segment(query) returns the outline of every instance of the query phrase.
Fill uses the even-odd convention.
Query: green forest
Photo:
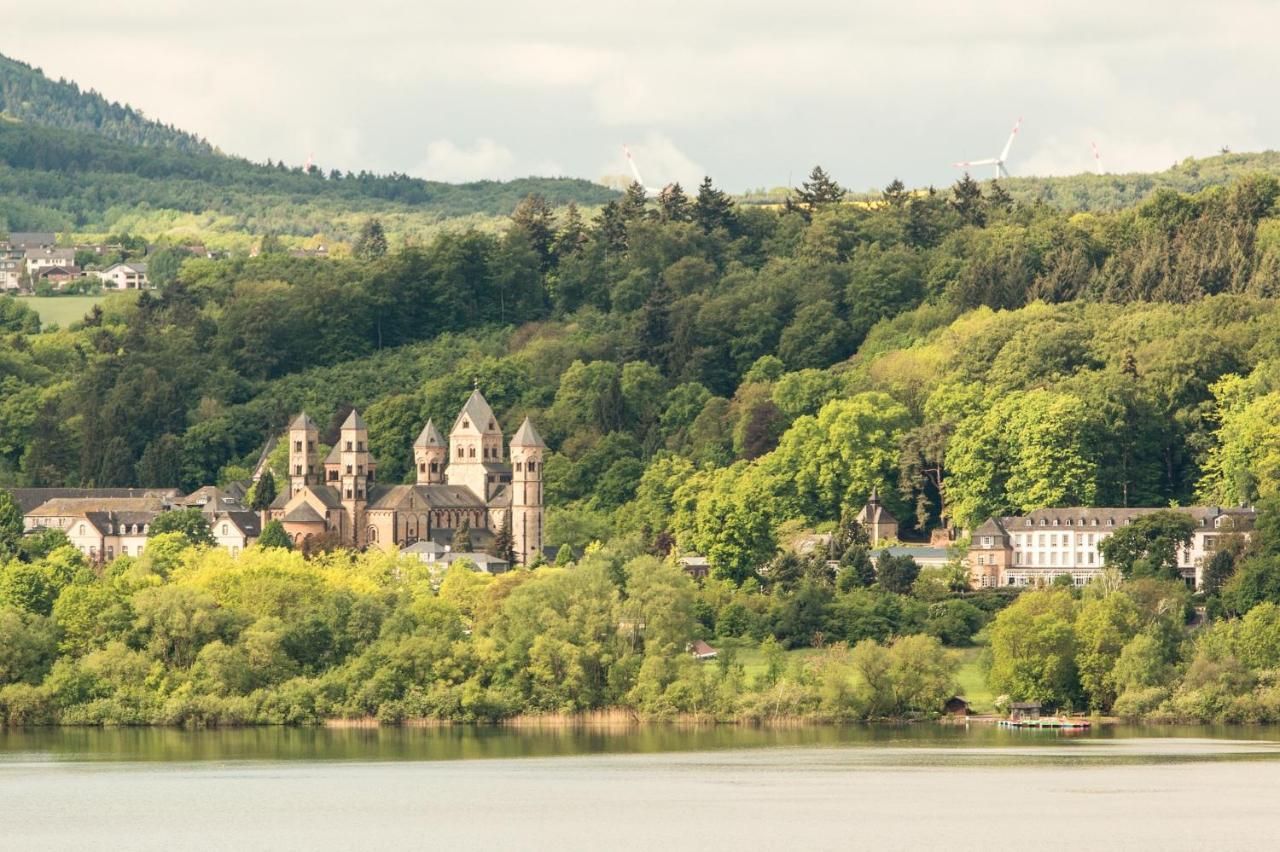
[[[12,533],[0,587],[8,666],[0,699],[11,722],[146,723],[308,722],[330,717],[485,719],[620,707],[653,716],[872,718],[934,715],[956,688],[956,647],[979,644],[983,677],[994,692],[1068,708],[1151,718],[1259,720],[1278,717],[1263,664],[1280,651],[1263,641],[1280,615],[1280,537],[1275,534],[1280,183],[1262,174],[1190,195],[1165,190],[1127,211],[1067,214],[963,179],[947,192],[913,196],[894,183],[876,206],[846,205],[835,183],[818,169],[786,209],[739,208],[708,180],[690,197],[671,189],[653,203],[636,188],[588,222],[535,196],[520,202],[503,232],[460,231],[396,251],[369,240],[351,260],[313,260],[272,252],[251,259],[189,260],[159,293],[110,299],[71,328],[44,328],[21,300],[1,300],[0,474],[8,485],[197,485],[243,479],[267,438],[303,407],[332,433],[352,405],[362,409],[384,482],[410,477],[409,444],[428,417],[447,423],[477,382],[506,425],[531,415],[547,440],[548,539],[562,548],[558,563],[490,579],[459,568],[442,579],[387,553],[302,555],[266,546],[235,558],[176,532],[96,573],[57,541]],[[922,570],[907,558],[871,568],[864,533],[850,519],[876,486],[911,538],[944,523],[964,530],[991,514],[1065,505],[1259,504],[1260,531],[1215,559],[1209,587],[1193,599],[1158,561],[1177,529],[1141,525],[1115,576],[1078,591],[968,592],[962,566]],[[690,551],[708,555],[713,577],[694,583],[669,558]],[[700,635],[726,647],[717,664],[696,664],[683,644]],[[786,546],[802,531],[830,532],[832,545],[806,558]]]
[[[45,325],[26,299],[0,298],[0,649],[0,718],[11,724],[312,723],[331,718],[487,720],[618,708],[650,717],[865,719],[929,717],[974,677],[996,696],[1041,700],[1051,707],[1163,720],[1279,721],[1280,531],[1280,187],[1273,155],[1222,155],[1154,175],[975,182],[967,176],[945,190],[911,191],[899,181],[858,202],[819,167],[781,206],[740,204],[710,179],[651,199],[637,186],[622,195],[584,182],[536,180],[458,186],[249,163],[20,65],[1,64],[0,207],[11,229],[184,235],[244,250],[214,261],[166,249],[159,291],[108,296],[78,322]],[[560,557],[494,578],[460,567],[443,574],[386,552],[291,552],[277,536],[237,557],[215,548],[198,522],[156,530],[146,554],[92,567],[55,532],[26,536],[6,486],[220,486],[247,478],[266,441],[305,408],[329,443],[353,406],[364,414],[381,481],[412,480],[410,445],[428,417],[446,424],[477,385],[508,428],[530,415],[546,440],[547,537]],[[1259,506],[1258,532],[1219,552],[1195,596],[1171,575],[1169,558],[1185,530],[1159,512],[1118,537],[1109,575],[1085,588],[970,591],[959,558],[967,531],[989,516],[1067,504],[1160,507],[1198,503]],[[851,520],[875,488],[912,540],[943,526],[958,531],[953,564],[939,569],[888,556],[873,567],[865,533]],[[329,258],[293,257],[285,248],[325,237],[350,247]],[[694,582],[674,560],[687,552],[709,557],[712,576]],[[700,664],[684,651],[696,637],[717,643],[719,660]],[[808,554],[793,546],[814,532],[831,538]]]

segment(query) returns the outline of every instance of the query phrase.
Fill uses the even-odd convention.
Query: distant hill
[[[0,230],[53,230],[63,233],[103,233],[127,230],[153,239],[164,236],[201,239],[219,247],[241,248],[267,233],[300,239],[350,240],[367,217],[378,216],[391,234],[403,240],[421,238],[451,218],[505,216],[527,195],[540,192],[551,204],[601,205],[619,193],[582,179],[537,178],[452,184],[421,180],[400,174],[342,173],[258,163],[220,153],[202,138],[145,118],[141,113],[65,81],[54,82],[25,64],[0,56]]]
[[[76,83],[64,80],[52,81],[38,69],[0,54],[0,115],[55,128],[88,131],[120,142],[147,147],[164,147],[210,155],[214,149],[207,141],[194,135],[149,119],[132,107],[108,100],[94,90],[83,91]]]
[[[1000,185],[1016,199],[1025,202],[1041,201],[1060,209],[1075,211],[1112,211],[1134,206],[1160,189],[1172,189],[1193,194],[1208,187],[1224,185],[1247,174],[1262,173],[1280,177],[1280,152],[1265,151],[1257,153],[1228,153],[1206,158],[1188,158],[1167,170],[1153,173],[1106,174],[1100,175],[1089,173],[1064,177],[1014,177],[1001,180]]]

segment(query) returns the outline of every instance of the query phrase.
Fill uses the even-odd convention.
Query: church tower
[[[369,486],[373,483],[374,463],[368,448],[368,427],[354,408],[340,428],[338,450],[340,499],[345,510],[349,528],[342,531],[344,540],[357,547],[364,544],[365,516]]]
[[[444,480],[444,473],[447,461],[447,447],[443,438],[430,419],[413,445],[413,453],[417,472],[416,477],[417,484],[442,484]]]
[[[289,468],[289,487],[291,496],[301,492],[306,486],[319,484],[320,480],[317,464],[316,449],[318,438],[318,428],[304,411],[298,415],[288,428]]]
[[[522,564],[529,565],[543,552],[543,528],[542,464],[546,446],[527,416],[511,441],[512,480],[511,485],[512,501],[509,519],[515,553]]]
[[[468,399],[451,430],[449,438],[449,462],[446,471],[447,484],[467,487],[480,499],[487,502],[498,486],[503,458],[503,434],[489,405],[477,387]]]

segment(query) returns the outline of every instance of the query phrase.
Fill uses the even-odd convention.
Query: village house
[[[0,291],[16,291],[22,289],[22,280],[24,269],[24,265],[20,257],[16,258],[0,257]]]
[[[1062,575],[1069,577],[1074,585],[1083,587],[1106,568],[1099,545],[1115,531],[1147,514],[1165,510],[1153,508],[1060,508],[1037,510],[1023,516],[991,517],[972,532],[968,557],[971,585],[975,588],[1046,585]],[[1188,585],[1198,589],[1203,583],[1203,568],[1226,537],[1238,535],[1248,538],[1257,518],[1253,508],[1177,507],[1167,510],[1189,515],[1195,523],[1191,544],[1178,552],[1178,566]]]
[[[24,261],[27,274],[34,281],[42,270],[56,268],[66,269],[75,267],[75,250],[68,248],[44,248],[42,249],[30,249],[24,250]]]
[[[246,510],[236,510],[226,511],[205,509],[205,514],[209,517],[211,533],[217,545],[228,550],[233,556],[237,555],[257,540],[261,533],[261,521],[258,513]]]
[[[131,290],[149,289],[150,285],[147,275],[147,264],[143,262],[129,262],[116,264],[103,271],[94,273],[102,280],[103,289],[124,290]]]
[[[168,501],[158,496],[138,497],[60,497],[47,500],[24,515],[24,524],[27,532],[42,528],[56,528],[64,531],[73,545],[93,562],[107,562],[119,555],[138,556],[144,551],[151,521],[170,507]]]
[[[32,278],[33,285],[42,281],[47,282],[54,290],[60,290],[68,283],[84,276],[84,272],[74,265],[66,266],[52,266],[40,268]]]
[[[24,253],[54,248],[56,244],[56,234],[52,232],[11,232],[8,237],[1,245]]]
[[[518,561],[527,564],[543,554],[542,460],[547,447],[527,417],[510,441],[508,455],[502,431],[490,406],[478,389],[472,393],[454,423],[447,442],[429,420],[411,447],[415,468],[415,483],[386,485],[376,482],[377,463],[370,452],[367,425],[354,409],[340,428],[338,441],[323,460],[318,457],[319,427],[304,413],[297,415],[283,439],[289,443],[288,481],[267,512],[270,520],[280,520],[286,532],[299,546],[310,538],[330,535],[347,547],[409,547],[422,540],[449,546],[452,559],[478,555],[472,552],[490,543],[505,526]],[[472,544],[463,554],[452,547],[455,536],[465,528]]]

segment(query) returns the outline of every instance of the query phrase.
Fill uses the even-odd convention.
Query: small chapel
[[[466,402],[451,428],[447,442],[429,419],[413,444],[415,483],[387,485],[376,482],[376,463],[369,450],[367,425],[354,409],[340,428],[338,441],[322,461],[318,456],[318,426],[303,411],[288,426],[288,487],[282,489],[268,510],[268,519],[281,521],[286,533],[299,545],[309,537],[331,534],[348,547],[405,547],[423,540],[450,547],[457,532],[466,527],[473,550],[487,545],[504,527],[509,531],[518,562],[529,564],[543,551],[543,459],[547,447],[527,416],[507,445],[495,415],[478,388]]]

